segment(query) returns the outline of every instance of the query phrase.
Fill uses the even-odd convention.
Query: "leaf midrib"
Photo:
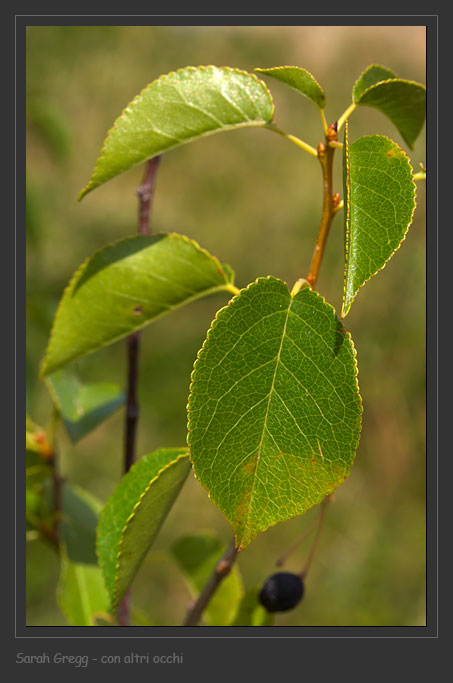
[[[250,493],[249,502],[247,507],[246,526],[248,521],[250,509],[252,507],[253,495],[257,478],[257,474],[259,463],[261,460],[261,453],[264,435],[267,426],[267,422],[271,400],[274,390],[278,367],[279,367],[282,348],[286,333],[287,326],[292,303],[294,298],[291,296],[286,315],[281,337],[280,345],[276,357],[275,367],[270,390],[265,414],[263,422],[263,427],[258,449],[258,456],[257,456],[253,474],[253,481]]]

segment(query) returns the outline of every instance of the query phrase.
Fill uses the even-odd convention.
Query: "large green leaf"
[[[416,188],[409,159],[401,148],[389,138],[377,135],[363,137],[348,146],[348,130],[346,125],[344,146],[345,248],[345,267],[342,317],[346,316],[360,287],[375,274],[382,269],[403,241],[411,223],[416,204],[415,199]]]
[[[171,548],[172,555],[185,576],[190,590],[195,599],[213,572],[225,549],[220,540],[208,533],[204,533],[194,536],[188,536],[178,540]],[[222,582],[207,606],[203,614],[208,624],[215,626],[229,625],[236,616],[239,604],[243,597],[244,591],[241,577],[238,566],[234,564],[228,576]]]
[[[408,145],[412,149],[415,142],[424,124],[426,113],[426,88],[421,84],[398,78],[389,70],[373,65],[364,72],[356,83],[353,90],[353,102],[358,105],[366,105],[376,108],[390,118]],[[381,79],[376,82],[377,78]]]
[[[162,234],[153,237],[139,236],[123,240],[96,253],[83,264],[74,275],[64,293],[55,318],[48,346],[41,370],[42,376],[52,373],[66,364],[130,334],[169,312],[189,302],[217,291],[236,291],[232,285],[233,273],[229,267],[223,267],[218,260],[192,240],[178,234]]]
[[[271,95],[265,84],[252,74],[228,67],[202,66],[197,68],[189,67],[161,76],[146,87],[128,106],[115,122],[106,139],[89,183],[80,194],[79,199],[101,184],[133,166],[180,145],[214,133],[247,126],[261,126],[271,122],[273,115],[273,103]]]
[[[60,413],[71,440],[75,443],[94,429],[125,402],[125,393],[117,385],[105,383],[87,384],[82,384],[75,374],[67,370],[60,370],[47,378],[46,382],[56,407]]]
[[[217,314],[194,367],[188,406],[189,416],[188,442],[195,473],[232,525],[238,549],[243,549],[261,531],[278,522],[300,514],[319,503],[348,476],[358,444],[361,420],[361,402],[358,389],[355,353],[350,335],[344,331],[331,306],[314,291],[307,288],[292,294],[284,282],[271,277],[260,278],[237,296]]]
[[[281,67],[263,68],[255,68],[254,71],[281,81],[305,96],[313,102],[319,109],[324,110],[326,97],[323,90],[317,81],[309,72],[302,68],[295,66],[279,66]]]
[[[95,548],[96,530],[101,503],[86,492],[78,488],[65,485],[63,489],[63,516],[61,526],[62,545],[61,562],[61,570],[57,593],[59,605],[71,625],[78,626],[95,626],[97,617],[108,614],[109,600],[101,571],[97,564]]]
[[[142,562],[176,498],[190,470],[190,463],[186,449],[178,448],[163,448],[145,456],[134,465],[122,479],[107,502],[100,518],[97,536],[97,546],[99,561],[104,573],[105,581],[111,603],[111,608],[115,609],[129,587]]]

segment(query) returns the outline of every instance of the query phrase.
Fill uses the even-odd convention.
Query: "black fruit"
[[[287,572],[279,572],[269,577],[262,587],[259,596],[259,600],[268,612],[281,612],[291,610],[299,603],[303,596],[304,590],[304,585],[302,579],[297,575]]]

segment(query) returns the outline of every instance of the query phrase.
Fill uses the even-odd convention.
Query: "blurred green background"
[[[334,122],[350,103],[352,85],[366,66],[376,62],[411,80],[425,83],[425,27],[214,27],[105,27],[27,27],[27,411],[36,422],[46,425],[51,415],[50,397],[36,377],[58,301],[73,272],[94,250],[136,232],[137,203],[135,188],[140,184],[142,168],[133,169],[97,189],[79,204],[76,197],[89,178],[107,130],[129,101],[159,74],[189,65],[212,64],[246,69],[294,64],[308,69],[326,90],[328,123]],[[418,208],[406,241],[387,267],[360,292],[345,323],[356,344],[364,409],[362,437],[352,474],[336,492],[300,607],[275,619],[278,625],[425,625],[425,189],[418,183]],[[320,167],[315,160],[279,136],[255,128],[208,137],[168,153],[160,167],[152,219],[154,232],[174,231],[188,235],[236,270],[236,285],[243,287],[260,275],[272,274],[291,285],[308,271],[318,227],[322,200]],[[138,454],[143,455],[158,447],[184,445],[186,434],[186,402],[192,365],[215,311],[226,303],[226,297],[219,295],[194,303],[146,328],[142,336]],[[180,624],[190,597],[181,576],[166,558],[165,551],[180,535],[211,529],[229,543],[231,528],[195,479],[190,477],[136,580],[133,601],[159,625]],[[74,448],[64,433],[58,434],[63,475],[105,501],[121,476],[123,417],[121,410]],[[53,551],[40,541],[27,543],[27,625],[65,625],[54,595],[59,568]],[[258,585],[275,570],[274,561],[317,514],[316,510],[276,526],[259,536],[238,559],[246,586]],[[311,103],[280,83],[266,79],[276,101],[276,124],[315,146],[322,138],[321,119]],[[335,220],[316,289],[340,311],[343,270],[343,213]],[[350,140],[372,132],[388,135],[406,149],[416,170],[425,159],[424,131],[411,152],[394,127],[380,112],[363,106],[350,117]],[[118,343],[75,363],[82,380],[125,383],[125,343]],[[287,562],[286,569],[300,571],[309,547],[306,543]],[[342,194],[341,155],[337,154],[335,190]]]

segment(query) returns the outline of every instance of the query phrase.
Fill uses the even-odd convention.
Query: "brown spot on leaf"
[[[133,310],[134,315],[141,315],[143,311],[143,309],[141,305],[138,305],[134,307]]]
[[[247,462],[244,466],[244,470],[251,473],[255,472],[257,460],[258,460],[258,456],[257,456],[252,459],[248,461]]]

